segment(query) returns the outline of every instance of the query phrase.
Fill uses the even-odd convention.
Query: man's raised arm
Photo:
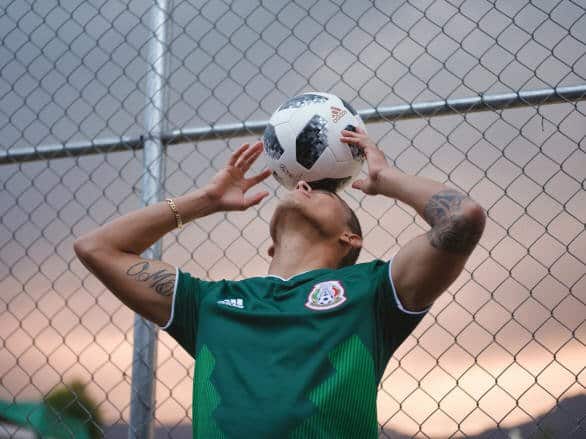
[[[485,224],[485,214],[480,205],[469,198],[464,194],[438,182],[423,177],[407,175],[392,167],[387,163],[384,154],[364,132],[360,130],[355,133],[348,131],[342,131],[342,141],[356,144],[364,149],[368,164],[368,178],[354,182],[353,187],[371,195],[379,194],[400,200],[414,208],[417,212],[431,227],[427,233],[414,238],[402,246],[392,262],[392,279],[402,304],[407,310],[418,311],[426,308],[456,279],[463,269],[466,261],[478,242],[483,232]]]
[[[83,264],[110,290],[126,305],[144,317],[160,325],[166,324],[170,316],[172,297],[176,274],[174,267],[161,261],[145,259],[140,256],[150,246],[176,227],[176,219],[167,202],[163,201],[124,215],[78,238],[74,243],[74,251]],[[252,148],[246,143],[233,153],[226,167],[219,171],[209,184],[203,188],[174,199],[176,208],[184,223],[218,211],[243,210],[260,202],[269,193],[265,191],[249,196],[245,196],[246,191],[269,176],[271,171],[266,170],[255,176],[248,178],[243,177],[246,172],[262,152],[262,143],[258,142]]]

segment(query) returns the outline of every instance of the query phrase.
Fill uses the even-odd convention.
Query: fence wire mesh
[[[462,190],[483,205],[488,215],[487,231],[461,274],[390,361],[377,395],[380,437],[488,437],[577,438],[586,436],[586,283],[585,102],[577,102],[403,120],[390,118],[367,126],[392,163],[406,173],[428,176]],[[7,160],[0,166],[0,399],[8,402],[41,400],[64,383],[74,399],[73,381],[80,380],[104,417],[99,434],[124,438],[129,417],[133,316],[73,255],[74,238],[141,205],[142,153],[131,140],[145,135],[142,126],[149,37],[149,12],[158,2],[104,0],[3,2],[0,18],[0,137],[4,154],[35,146],[118,138],[118,146],[81,156],[73,151],[58,159]],[[177,130],[267,118],[283,100],[306,90],[336,93],[359,109],[555,87],[586,84],[586,5],[578,0],[545,1],[425,0],[360,2],[319,0],[275,1],[173,1],[169,18],[166,130]],[[211,215],[163,238],[163,259],[200,278],[240,278],[267,272],[268,220],[283,190],[272,180],[265,184],[272,194],[260,207],[245,212]],[[155,428],[158,437],[190,437],[192,360],[164,333],[158,340]],[[391,257],[408,240],[426,230],[425,223],[403,203],[346,190],[342,195],[356,210],[366,236],[360,261]],[[180,136],[166,149],[164,193],[175,197],[205,184],[241,142],[254,140],[257,135],[215,139],[211,128],[209,139],[194,143]],[[0,422],[0,437],[16,437],[22,429]]]

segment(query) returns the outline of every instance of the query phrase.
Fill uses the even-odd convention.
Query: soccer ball
[[[289,99],[277,109],[270,119],[263,136],[264,149],[268,164],[276,180],[288,189],[293,189],[299,180],[307,181],[312,187],[336,191],[341,189],[357,176],[361,169],[365,159],[364,153],[358,146],[342,143],[339,139],[343,129],[355,131],[357,126],[365,130],[363,121],[354,109],[347,102],[332,94],[317,92],[309,92]]]

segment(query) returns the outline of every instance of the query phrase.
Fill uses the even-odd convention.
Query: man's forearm
[[[80,237],[78,241],[83,243],[92,249],[106,248],[139,255],[165,235],[176,228],[176,221],[171,209],[166,201],[162,201],[126,214]],[[204,189],[199,189],[174,199],[178,211],[184,223],[188,223],[194,219],[208,215],[217,211],[217,204],[209,197]]]
[[[378,177],[378,185],[380,194],[399,200],[412,207],[425,219],[425,208],[432,196],[440,192],[451,189],[443,184],[425,177],[410,175],[404,173],[395,168],[390,167],[381,171]]]
[[[424,177],[408,175],[390,167],[381,171],[378,177],[379,193],[399,200],[413,207],[417,212],[432,228],[427,235],[432,245],[438,249],[458,253],[470,253],[481,237],[485,223],[485,214],[481,207],[463,193],[438,182]]]

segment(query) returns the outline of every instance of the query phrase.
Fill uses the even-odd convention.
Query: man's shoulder
[[[349,266],[342,267],[332,271],[328,277],[339,280],[346,283],[358,283],[374,285],[380,284],[384,279],[388,272],[389,262],[381,259],[372,259],[372,260],[354,264]]]
[[[352,273],[353,272],[357,272],[372,273],[383,269],[388,266],[389,261],[376,258],[369,261],[353,264],[353,265],[340,268],[336,271],[343,273],[344,272]]]

